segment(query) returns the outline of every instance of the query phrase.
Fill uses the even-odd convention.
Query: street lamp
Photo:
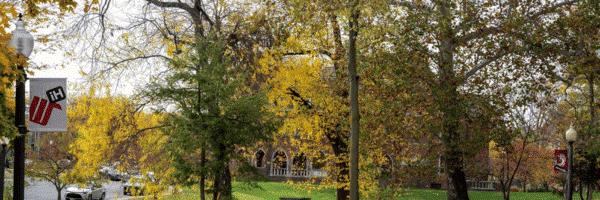
[[[53,140],[50,140],[49,143],[49,155],[52,156],[53,156]]]
[[[0,144],[2,147],[2,149],[0,155],[1,156],[0,158],[2,163],[0,165],[1,170],[0,177],[2,185],[0,188],[0,200],[3,200],[4,198],[4,182],[5,168],[7,168],[8,167],[6,163],[6,148],[9,142],[9,139],[5,137],[1,137],[0,140]]]
[[[565,134],[565,137],[568,142],[569,147],[568,150],[568,160],[567,181],[567,188],[565,200],[572,200],[572,194],[573,188],[572,183],[573,163],[573,144],[577,137],[577,133],[574,129],[572,124]]]
[[[24,200],[25,164],[25,137],[27,133],[27,128],[25,124],[25,82],[27,78],[23,65],[19,64],[18,69],[23,73],[23,78],[17,78],[15,100],[15,124],[20,134],[15,138],[14,145],[14,154],[15,158],[14,169],[14,173],[13,198],[16,200]],[[25,29],[25,25],[22,19],[22,15],[19,13],[19,18],[16,24],[16,28],[12,33],[8,46],[15,48],[15,51],[18,57],[23,56],[28,58],[32,52],[34,43],[33,36]]]

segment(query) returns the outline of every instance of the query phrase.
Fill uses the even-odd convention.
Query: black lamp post
[[[573,184],[572,178],[573,168],[573,144],[577,137],[577,134],[572,125],[567,131],[566,130],[565,137],[568,142],[569,147],[568,150],[568,159],[567,180],[567,188],[565,194],[565,199],[568,200],[572,200]]]
[[[23,77],[18,79],[16,85],[15,108],[15,124],[20,134],[14,139],[14,157],[15,155],[14,172],[13,199],[18,200],[24,200],[25,164],[25,138],[28,131],[25,122],[25,82],[27,78],[23,66],[19,64],[18,68],[22,72]],[[22,15],[19,13],[19,18],[16,24],[16,28],[12,33],[8,46],[14,47],[18,57],[19,56],[29,57],[32,52],[34,43],[33,36],[25,29],[25,25],[22,19]]]
[[[0,178],[2,181],[2,185],[0,188],[0,200],[3,200],[4,198],[4,186],[5,180],[4,182],[5,168],[7,168],[8,167],[6,163],[6,148],[9,142],[9,139],[5,137],[1,137],[3,138],[0,138],[0,144],[2,147],[0,158],[1,163],[0,166],[2,169],[1,168]]]

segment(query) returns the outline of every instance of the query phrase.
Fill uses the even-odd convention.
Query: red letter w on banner
[[[59,104],[55,103],[49,103],[48,105],[48,100],[44,99],[42,99],[35,95],[30,106],[29,113],[29,115],[30,121],[41,125],[46,126],[51,116],[52,110],[55,108],[62,110],[62,108]]]

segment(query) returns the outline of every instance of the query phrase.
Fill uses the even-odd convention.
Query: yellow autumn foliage
[[[308,157],[312,157],[320,151],[329,152],[327,156],[328,164],[325,168],[330,175],[323,184],[317,186],[313,185],[314,180],[301,183],[293,183],[304,189],[319,189],[324,187],[341,188],[349,188],[349,183],[344,181],[340,182],[336,177],[341,169],[336,168],[333,163],[342,162],[348,159],[347,155],[335,156],[329,143],[326,134],[331,129],[339,129],[344,132],[348,131],[348,109],[347,99],[337,93],[339,89],[336,84],[344,83],[334,79],[336,74],[331,72],[334,62],[326,56],[316,53],[312,53],[301,55],[284,55],[288,52],[298,52],[302,49],[314,49],[315,47],[307,46],[308,42],[303,42],[299,39],[290,37],[279,49],[274,49],[264,55],[259,61],[259,73],[268,74],[270,78],[267,83],[272,87],[268,94],[269,101],[274,103],[271,107],[281,117],[285,119],[285,123],[276,136],[276,140],[289,140],[290,145],[299,148],[298,152],[305,152]],[[380,190],[379,181],[381,170],[376,167],[388,162],[384,156],[386,148],[372,148],[378,143],[371,143],[365,144],[361,143],[361,148],[368,148],[368,155],[361,156],[360,165],[360,187],[363,197],[375,196]],[[306,108],[299,99],[290,95],[291,90],[302,95],[303,99],[310,103],[311,109]],[[378,139],[389,140],[382,135],[376,138],[362,139],[372,142]],[[348,180],[347,175],[342,175],[341,179]],[[377,132],[384,132],[382,129]],[[344,127],[335,127],[340,125]]]
[[[118,162],[117,170],[128,173],[137,172],[141,174],[147,174],[153,171],[156,182],[148,181],[145,193],[156,196],[163,194],[169,183],[169,178],[173,170],[170,165],[168,154],[164,148],[168,138],[158,130],[162,116],[145,112],[125,96],[105,94],[99,95],[96,88],[92,87],[89,91],[72,99],[67,113],[70,121],[68,130],[77,134],[77,138],[70,148],[78,161],[67,178],[70,182],[79,183],[84,183],[90,180],[100,180],[99,169],[103,166],[109,166]]]

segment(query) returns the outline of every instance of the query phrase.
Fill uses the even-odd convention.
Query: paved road
[[[26,180],[30,185],[25,187],[25,200],[56,200],[57,196],[57,192],[53,185],[49,182],[39,181],[35,181],[28,179]],[[106,190],[106,200],[126,199],[130,199],[132,197],[123,195],[122,183],[113,181],[104,184],[103,185]],[[64,199],[66,194],[66,188],[61,191],[62,199]]]

